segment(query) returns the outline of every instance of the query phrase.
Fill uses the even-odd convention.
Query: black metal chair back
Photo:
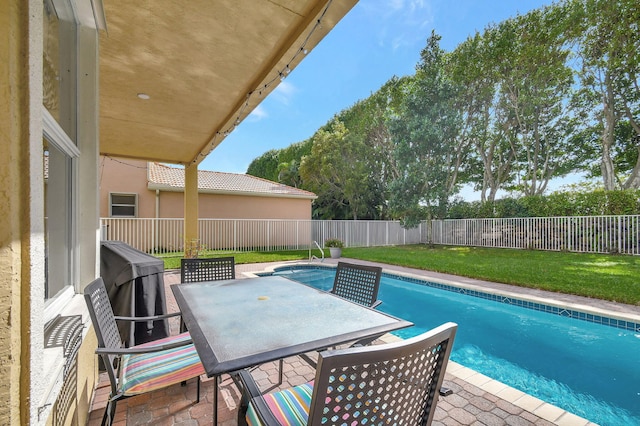
[[[234,257],[222,257],[218,258],[209,258],[181,259],[181,282],[184,283],[235,279],[235,261]]]
[[[336,270],[336,274],[331,292],[336,295],[368,307],[376,306],[380,303],[377,299],[382,271],[382,267],[353,264],[344,262],[339,262]]]
[[[398,425],[427,426],[432,423],[437,402],[457,329],[457,324],[449,322],[418,336],[395,343],[326,351],[320,353],[310,401],[307,425],[314,426],[344,424]],[[243,393],[239,414],[238,423],[243,424],[255,415],[261,424],[269,426],[280,424],[276,416],[288,412],[272,405],[276,401],[286,400],[285,392],[296,392],[291,390],[280,391],[284,398],[269,398],[270,404],[260,392],[252,376],[246,371],[240,371],[238,377]],[[252,414],[244,418],[250,403]]]
[[[111,304],[103,279],[101,277],[96,279],[85,288],[84,295],[97,338],[99,348],[120,349],[123,345]],[[110,381],[112,394],[117,394],[117,372],[115,368],[116,360],[118,356],[114,354],[101,354],[102,360]]]
[[[377,424],[428,425],[432,422],[437,401],[452,347],[457,325],[453,323],[448,323],[411,339],[381,347],[375,346],[324,352],[320,353],[311,406],[308,425],[323,425],[327,416],[330,424],[346,416],[353,416],[353,412],[359,407],[359,424]]]

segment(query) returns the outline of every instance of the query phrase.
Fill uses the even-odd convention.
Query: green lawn
[[[440,272],[526,287],[584,296],[636,305],[640,305],[640,256],[605,255],[523,250],[478,248],[466,247],[444,247],[440,246],[433,248],[423,245],[364,248],[343,248],[343,257],[359,259]],[[303,259],[308,259],[308,250],[266,253],[234,253],[237,264]],[[180,257],[165,258],[165,269],[179,268]]]
[[[432,248],[422,245],[370,248],[356,248],[343,250],[343,256],[446,273],[520,286],[590,297],[636,305],[640,305],[640,256],[606,255],[523,250],[462,247],[441,247]]]

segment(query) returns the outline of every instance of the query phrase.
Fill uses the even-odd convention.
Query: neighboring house
[[[184,218],[184,169],[156,163],[106,157],[101,157],[100,200],[100,217],[105,218]],[[313,193],[278,183],[244,174],[198,170],[198,214],[199,218],[232,219],[296,219],[311,220],[312,201],[317,198]]]

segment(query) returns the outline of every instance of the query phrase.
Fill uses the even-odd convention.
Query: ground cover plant
[[[640,306],[640,256],[633,256],[505,249],[416,245],[403,246],[360,248],[343,248],[343,257],[377,262],[445,273],[519,286],[601,299]],[[309,250],[234,253],[236,264],[271,262],[294,260],[309,260]],[[181,252],[163,256],[166,270],[180,268]],[[200,257],[229,256],[229,252],[203,252]],[[325,256],[330,257],[327,249]]]

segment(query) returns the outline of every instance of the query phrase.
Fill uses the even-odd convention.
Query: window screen
[[[136,217],[137,213],[137,194],[116,194],[112,193],[110,196],[110,206],[111,217]]]

